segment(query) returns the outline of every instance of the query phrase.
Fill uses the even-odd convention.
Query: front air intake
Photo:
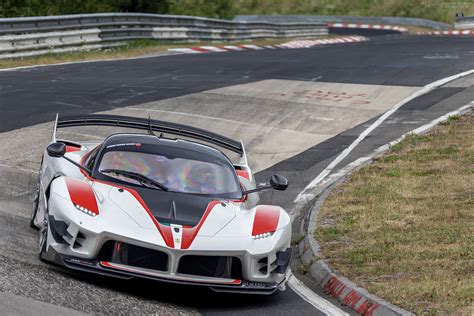
[[[121,242],[109,240],[103,246],[97,258],[99,260],[141,268],[162,271],[167,271],[168,267],[168,255],[161,251],[156,250]]]
[[[242,279],[242,267],[240,259],[236,257],[220,256],[209,256],[187,255],[180,258],[178,269],[178,273],[182,274],[229,279]]]

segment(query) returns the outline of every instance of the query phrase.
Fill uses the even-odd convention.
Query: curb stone
[[[440,123],[449,119],[449,116],[456,114],[464,114],[470,111],[473,101],[471,104],[467,105],[440,118],[403,135],[398,139],[378,148],[368,156],[360,158],[349,164],[338,172],[331,175],[318,185],[311,194],[311,198],[296,204],[294,210],[299,211],[303,214],[304,208],[310,208],[301,224],[300,231],[301,235],[305,235],[304,239],[298,244],[298,250],[302,263],[309,267],[309,274],[324,290],[328,294],[335,298],[342,304],[350,308],[357,313],[365,315],[385,316],[414,315],[414,314],[390,303],[370,293],[366,290],[358,286],[347,278],[335,274],[320,254],[320,246],[314,237],[314,232],[309,229],[316,226],[317,216],[322,205],[333,189],[341,184],[349,174],[373,162],[374,158],[381,156],[384,153],[393,145],[398,143],[408,135],[413,134],[421,134],[425,133],[433,127],[433,122]],[[315,203],[309,203],[312,199]],[[313,206],[308,207],[308,203]]]
[[[319,245],[315,239],[312,232],[308,232],[303,240],[298,247],[301,260],[304,264],[309,266],[309,273],[314,280],[323,288],[325,292],[335,298],[344,305],[352,309],[357,313],[365,315],[384,316],[415,315],[371,294],[358,286],[346,278],[335,274],[328,265],[324,259],[317,259],[321,258]],[[345,180],[345,176],[343,175],[338,179],[334,179],[332,183],[325,189],[317,199],[310,211],[311,215],[308,223],[308,227],[315,227],[317,215],[326,198],[328,197],[331,191]],[[368,164],[373,159],[370,159],[360,166]]]

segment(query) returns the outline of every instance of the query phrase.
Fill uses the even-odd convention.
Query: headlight
[[[77,204],[74,204],[75,208],[82,212],[91,216],[94,217],[98,215],[99,214],[85,208],[84,207]]]
[[[256,240],[259,239],[267,238],[273,235],[275,233],[273,232],[265,232],[267,233],[263,233],[252,236],[252,238]]]

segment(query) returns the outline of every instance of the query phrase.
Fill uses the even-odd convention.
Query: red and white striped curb
[[[474,35],[474,30],[453,30],[449,31],[442,31],[424,32],[419,32],[416,34],[421,35]]]
[[[211,46],[203,46],[187,48],[176,48],[168,49],[168,51],[176,52],[181,53],[190,53],[194,54],[199,53],[220,52],[253,50],[276,49],[303,48],[307,48],[312,47],[318,45],[335,44],[342,43],[357,42],[368,41],[369,38],[361,36],[346,36],[342,37],[339,37],[327,39],[309,40],[296,40],[288,42],[283,44],[273,45],[264,45],[260,46],[256,45],[233,45]]]
[[[327,24],[328,28],[345,28],[366,29],[371,29],[388,30],[392,30],[402,32],[407,32],[407,29],[399,26],[388,25],[374,24],[369,24],[343,23],[329,23]]]
[[[285,48],[307,48],[319,45],[334,44],[340,43],[359,42],[368,41],[369,38],[362,36],[347,36],[341,37],[326,39],[314,40],[299,40],[291,41],[287,43],[281,44],[280,47]]]
[[[184,53],[201,53],[216,52],[239,51],[253,50],[274,49],[279,48],[279,45],[267,45],[263,46],[251,45],[224,45],[222,46],[203,46],[187,48],[178,48],[168,49],[168,51]]]

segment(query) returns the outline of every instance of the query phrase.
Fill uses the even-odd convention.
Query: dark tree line
[[[233,9],[234,0],[0,0],[0,17],[40,16],[70,14],[109,12],[134,12],[164,14],[177,14],[203,16],[218,18],[231,18]]]
[[[442,1],[446,5],[435,5],[437,1],[415,0],[303,0],[0,0],[0,17],[38,16],[106,12],[135,12],[165,14],[191,15],[225,19],[230,18],[237,14],[303,14],[330,15],[368,15],[418,17],[442,21],[452,22],[455,12],[464,12],[466,16],[474,14],[474,1],[446,0]]]

